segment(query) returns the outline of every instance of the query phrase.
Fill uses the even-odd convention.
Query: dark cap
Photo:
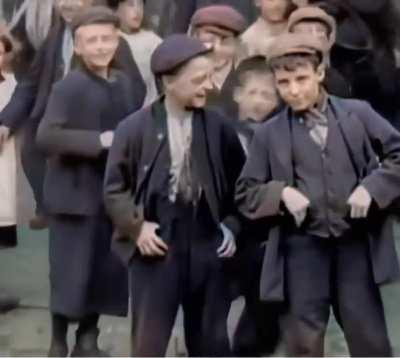
[[[267,56],[268,61],[277,58],[292,54],[317,54],[321,56],[321,60],[326,50],[326,44],[324,44],[319,40],[316,37],[303,34],[289,33],[285,33],[276,37],[268,49]]]
[[[75,16],[71,24],[71,29],[73,33],[80,27],[95,24],[111,24],[115,25],[118,29],[120,25],[120,20],[118,16],[109,8],[104,6],[91,6],[85,10]]]
[[[212,51],[212,47],[207,46],[197,39],[189,37],[183,34],[176,34],[168,37],[155,49],[151,58],[151,66],[152,72],[156,75],[161,75],[173,72],[175,70],[190,60],[198,56]]]
[[[194,14],[191,20],[191,26],[194,28],[202,26],[213,26],[220,27],[224,29],[229,30],[238,35],[244,31],[246,27],[246,21],[242,14],[241,14],[234,8],[230,6],[226,5],[211,5],[198,9]]]

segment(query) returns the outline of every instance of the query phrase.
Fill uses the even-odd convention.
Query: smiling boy
[[[379,289],[379,285],[399,278],[399,267],[394,247],[391,218],[385,211],[399,198],[400,168],[400,134],[381,117],[364,101],[340,99],[327,93],[323,86],[325,71],[323,45],[315,37],[296,34],[286,34],[277,38],[270,49],[269,59],[278,93],[286,105],[285,109],[261,127],[254,136],[247,161],[237,185],[237,202],[243,214],[252,219],[269,217],[271,222],[260,287],[261,298],[267,301],[284,301],[287,306],[287,313],[283,328],[286,346],[291,356],[322,356],[324,352],[324,337],[332,305],[341,324],[351,356],[389,356],[391,351]]]

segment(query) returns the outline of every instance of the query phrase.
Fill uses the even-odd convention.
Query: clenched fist
[[[114,136],[114,132],[112,131],[105,131],[107,132],[103,132],[100,136],[100,140],[102,147],[106,149],[110,148],[113,142]]]
[[[309,200],[306,196],[296,189],[288,186],[283,189],[281,198],[286,207],[290,214],[294,217],[297,227],[300,227],[306,218],[307,210],[310,204]]]
[[[351,208],[351,218],[366,218],[368,214],[369,209],[371,205],[372,201],[371,195],[369,193],[364,187],[360,185],[354,191],[351,195],[347,202]]]

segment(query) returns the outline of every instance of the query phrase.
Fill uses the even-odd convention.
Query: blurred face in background
[[[235,58],[238,44],[237,38],[234,32],[224,29],[218,28],[214,26],[202,26],[195,29],[192,36],[197,38],[201,41],[208,46],[212,46],[213,52],[214,68],[217,70],[233,62]]]
[[[128,33],[133,32],[139,31],[142,25],[144,16],[144,5],[143,0],[125,0],[118,5],[117,13],[121,20],[121,27],[123,31]]]
[[[71,22],[75,15],[84,10],[93,4],[93,0],[56,0],[55,4],[57,9],[61,16],[67,23]]]
[[[272,73],[262,73],[259,71],[248,71],[241,76],[240,82],[241,82],[239,87],[235,88],[234,93],[234,99],[238,106],[239,112],[239,120],[245,120],[250,119],[261,122],[277,108],[279,104],[279,98],[275,88],[274,81]]]
[[[119,41],[119,36],[118,29],[112,24],[92,24],[90,25],[82,26],[78,28],[75,34],[75,51],[78,56],[80,56],[87,67],[94,72],[99,72],[109,67],[112,60],[113,60]]]
[[[265,21],[273,23],[277,23],[285,21],[288,17],[289,13],[289,9],[293,6],[291,0],[255,0],[256,5],[260,10],[261,16]]]
[[[180,108],[185,109],[201,108],[206,105],[207,95],[212,88],[211,77],[213,70],[213,61],[208,55],[203,55],[194,58],[187,63],[174,74],[163,76],[163,80],[166,96],[172,99]]]
[[[5,45],[2,40],[1,42],[0,40],[0,72],[3,69],[5,61],[6,54],[6,50]]]

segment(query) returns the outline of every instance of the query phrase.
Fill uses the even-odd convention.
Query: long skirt
[[[49,248],[51,293],[50,298],[50,308],[52,313],[62,314],[70,318],[77,319],[93,314],[102,314],[120,316],[127,316],[128,306],[128,279],[127,270],[114,255],[110,250],[112,226],[108,216],[103,215],[95,216],[55,215],[50,218],[50,239]]]

